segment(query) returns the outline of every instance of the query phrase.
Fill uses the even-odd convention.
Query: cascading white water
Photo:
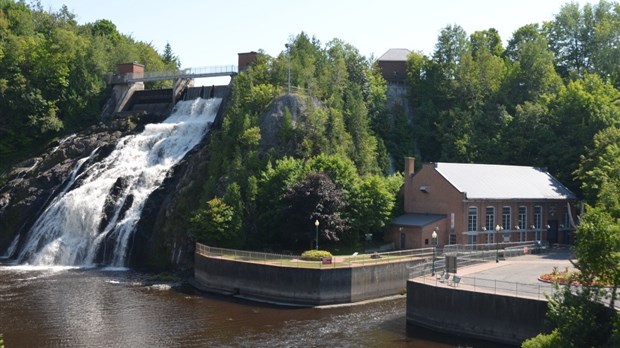
[[[147,125],[142,133],[121,138],[114,151],[102,161],[91,164],[77,175],[78,168],[74,169],[71,180],[65,187],[66,192],[61,192],[38,218],[28,234],[27,239],[17,257],[18,262],[34,265],[92,265],[100,252],[111,266],[124,266],[131,237],[149,194],[161,185],[168,171],[190,150],[201,141],[215,118],[222,99],[200,99],[178,102],[172,114],[163,123]],[[82,166],[87,157],[77,165]]]

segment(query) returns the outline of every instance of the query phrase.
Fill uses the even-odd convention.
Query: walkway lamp
[[[433,231],[431,236],[432,238],[433,255],[432,258],[432,276],[436,275],[435,274],[435,257],[437,241],[437,236],[438,238],[437,232],[438,228],[436,227]]]
[[[498,223],[495,228],[496,233],[495,233],[496,251],[496,263],[500,262],[499,261],[498,252],[498,238],[499,232],[503,229]]]
[[[316,219],[314,224],[315,224],[316,231],[316,235],[315,244],[316,250],[318,250],[318,231],[319,223],[318,219]]]

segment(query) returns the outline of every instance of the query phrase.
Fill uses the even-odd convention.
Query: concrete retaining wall
[[[407,261],[350,267],[325,268],[319,269],[286,267],[237,261],[207,257],[196,253],[195,258],[195,272],[194,277],[198,284],[214,291],[218,291],[237,294],[275,302],[311,306],[355,302],[399,294],[405,290],[409,267],[415,263]]]
[[[523,340],[533,337],[542,332],[548,332],[549,328],[545,325],[544,320],[547,309],[547,302],[542,300],[520,298],[502,295],[483,293],[443,287],[437,287],[431,284],[425,284],[414,281],[407,281],[407,323],[425,327],[433,330],[507,344],[520,344]]]

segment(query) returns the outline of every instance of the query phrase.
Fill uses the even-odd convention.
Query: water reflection
[[[310,308],[285,308],[251,302],[233,298],[199,294],[190,289],[178,291],[163,287],[142,285],[144,275],[132,272],[110,272],[94,269],[22,269],[11,267],[0,267],[0,329],[7,347],[57,346],[62,347],[245,347],[321,347],[325,346],[346,347],[498,347],[480,342],[431,333],[425,330],[408,328],[405,323],[405,298],[363,305],[326,309]]]

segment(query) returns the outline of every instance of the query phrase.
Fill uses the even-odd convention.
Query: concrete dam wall
[[[512,345],[520,345],[522,341],[549,330],[545,322],[545,316],[547,309],[547,301],[503,295],[440,287],[410,280],[407,285],[407,323],[428,328],[437,331]]]
[[[414,265],[415,261],[403,261],[346,267],[324,268],[300,268],[238,261],[215,257],[209,257],[196,253],[194,278],[199,285],[212,291],[237,294],[252,298],[285,304],[312,306],[356,302],[404,293],[409,272],[408,268]]]

